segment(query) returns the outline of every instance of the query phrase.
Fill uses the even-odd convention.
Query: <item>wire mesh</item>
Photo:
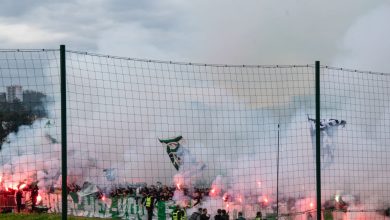
[[[97,184],[105,194],[137,184],[146,184],[147,190],[158,194],[157,183],[169,187],[170,200],[174,200],[182,206],[189,206],[189,213],[200,206],[208,208],[209,212],[216,213],[217,209],[226,209],[236,216],[238,211],[244,211],[246,216],[254,218],[256,211],[274,212],[277,189],[277,166],[280,166],[279,191],[281,200],[287,202],[288,198],[314,196],[315,184],[312,145],[309,133],[307,115],[314,115],[313,82],[313,66],[240,66],[196,64],[127,59],[125,58],[69,52],[67,56],[67,78],[69,109],[69,145],[72,149],[68,165],[70,180],[79,185],[86,181]],[[167,153],[178,145],[179,149],[171,160]],[[298,211],[307,211],[311,206],[297,205]],[[201,204],[192,207],[198,198],[202,194]],[[182,137],[181,140],[169,142],[176,137]],[[281,160],[276,160],[279,148]]]
[[[61,159],[60,154],[61,146],[59,142],[60,132],[60,124],[56,123],[60,116],[60,109],[56,102],[59,95],[59,55],[57,50],[1,50],[0,55],[0,118],[1,124],[0,135],[0,207],[3,212],[11,211],[15,206],[21,202],[25,210],[31,210],[38,206],[42,199],[41,195],[36,194],[36,187],[49,190],[57,186]]]
[[[333,68],[323,67],[322,72],[322,78],[321,115],[326,118],[335,118],[346,121],[346,125],[328,133],[322,146],[329,146],[333,156],[332,164],[322,170],[322,198],[326,209],[335,209],[344,211],[338,213],[338,218],[347,219],[385,219],[386,214],[388,217],[389,197],[389,178],[387,158],[389,157],[386,140],[389,136],[388,126],[389,120],[389,75],[369,72],[361,72],[354,70],[346,70],[339,68]]]
[[[231,218],[237,219],[240,211],[247,218],[254,218],[259,211],[269,219],[308,219],[316,214],[315,92],[314,65],[217,65],[146,60],[86,53],[77,51],[67,51],[66,56],[68,175],[68,214],[79,216],[146,219],[150,214],[144,204],[150,194],[157,200],[154,218],[162,219],[169,218],[174,206],[185,207],[188,217],[200,207],[207,208],[209,214],[215,215],[219,209],[227,210]],[[388,74],[357,71],[321,66],[321,135],[322,211],[324,219],[387,219],[389,203],[387,192],[389,180],[386,142],[388,138]],[[1,148],[0,152],[1,194],[0,206],[4,209],[16,206],[15,193],[22,188],[23,205],[32,209],[34,185],[38,186],[40,199],[35,205],[50,212],[61,212],[61,161],[59,50],[0,50],[0,62]]]

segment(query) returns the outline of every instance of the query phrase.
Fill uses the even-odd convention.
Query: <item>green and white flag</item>
[[[330,119],[320,119],[320,140],[321,168],[325,168],[332,164],[334,160],[334,153],[336,145],[334,142],[334,137],[337,132],[337,128],[340,126],[344,127],[346,124],[346,120]],[[316,120],[311,118],[308,115],[308,121],[310,124],[310,131],[312,139],[314,158],[316,153]]]
[[[180,166],[182,163],[182,159],[181,159],[179,150],[180,150],[181,146],[179,142],[183,137],[181,136],[177,136],[177,137],[165,139],[159,139],[160,143],[166,145],[166,151],[172,163],[176,170],[179,170]]]

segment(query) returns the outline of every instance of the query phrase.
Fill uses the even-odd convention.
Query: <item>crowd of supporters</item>
[[[173,197],[176,190],[181,190],[185,196],[187,196],[196,202],[191,205],[194,206],[199,204],[204,197],[209,195],[210,189],[208,188],[194,188],[190,189],[185,187],[182,187],[179,189],[175,186],[170,186],[159,184],[154,185],[140,184],[136,184],[138,185],[118,186],[110,187],[110,189],[102,189],[97,193],[97,197],[100,198],[104,195],[108,197],[123,196],[130,196],[135,198],[136,200],[141,199],[141,200],[147,195],[151,195],[158,201],[162,200],[163,201],[170,201]],[[82,190],[83,188],[76,184],[68,184],[68,192],[77,192]]]

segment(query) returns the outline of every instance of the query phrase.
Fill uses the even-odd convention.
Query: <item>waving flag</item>
[[[320,152],[321,156],[321,167],[324,168],[328,167],[328,166],[334,162],[334,156],[335,144],[333,139],[336,134],[337,128],[340,126],[344,127],[346,125],[346,121],[344,120],[332,119],[321,119],[320,122],[320,142],[321,148]],[[315,157],[316,141],[316,120],[311,118],[308,115],[308,121],[310,124],[310,129],[312,140],[314,155]]]
[[[181,147],[179,141],[184,137],[180,136],[177,136],[177,137],[165,139],[159,139],[160,143],[165,144],[167,153],[170,158],[170,159],[176,170],[179,170],[180,166],[182,163],[182,161],[180,155],[180,151],[179,151]]]

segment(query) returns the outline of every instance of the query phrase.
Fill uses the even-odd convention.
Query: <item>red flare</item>
[[[227,195],[225,194],[222,198],[225,203],[227,200]]]
[[[209,195],[213,197],[218,196],[220,193],[220,189],[218,187],[214,186],[212,186],[212,188],[210,190]]]
[[[25,184],[23,184],[19,186],[19,189],[22,189],[26,187],[28,185]]]
[[[37,202],[39,203],[42,199],[41,195],[38,195],[37,198]]]

